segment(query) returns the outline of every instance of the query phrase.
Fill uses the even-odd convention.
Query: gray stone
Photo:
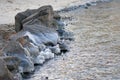
[[[26,48],[30,54],[30,55],[32,58],[34,64],[42,64],[45,60],[43,56],[40,56],[39,51],[39,49],[37,45],[36,47],[33,43],[27,42],[28,43],[24,44],[24,48]]]
[[[30,53],[26,50],[24,49],[20,43],[14,41],[10,41],[7,45],[3,50],[3,54],[6,56],[8,56],[17,57],[20,61],[19,70],[21,73],[26,72],[30,72],[34,70],[34,65],[32,61],[31,60]]]
[[[36,59],[36,63],[41,64],[43,64],[45,61],[45,57],[44,56],[40,54],[41,55],[38,55]]]
[[[45,26],[49,27],[53,27],[54,16],[54,12],[52,6],[48,5],[44,6],[43,6],[37,9],[29,10],[23,11],[25,12],[18,13],[15,17],[15,28],[16,32],[21,31],[19,30],[23,29],[23,24],[27,22],[35,19],[39,19]],[[55,14],[55,19],[56,17],[56,12]]]
[[[72,36],[74,36],[72,32],[64,31],[63,31],[62,35],[60,37],[61,39],[68,40],[74,40],[74,37]]]
[[[50,59],[54,58],[54,52],[53,54],[49,48],[48,48],[46,49],[45,50],[40,52],[40,55],[45,57],[45,59]]]
[[[70,50],[67,43],[64,42],[64,40],[59,42],[59,46],[61,50],[61,51],[65,52]]]
[[[49,47],[52,52],[52,53],[59,54],[60,54],[61,51],[59,45],[55,45],[57,46]]]
[[[19,73],[13,73],[14,77],[15,80],[23,80],[22,75]]]
[[[8,69],[11,71],[18,71],[18,68],[20,64],[20,60],[16,57],[8,56],[3,57],[5,56],[2,57],[6,64]]]
[[[6,65],[4,60],[0,58],[0,80],[15,80],[11,72],[8,70],[7,65]]]
[[[11,40],[16,40],[21,37],[28,36],[29,40],[30,41],[36,45],[39,46],[42,44],[47,45],[56,45],[58,42],[60,38],[59,38],[58,34],[54,29],[46,27],[42,25],[38,22],[33,23],[24,25],[25,27],[24,26],[23,30],[16,34],[11,37]]]

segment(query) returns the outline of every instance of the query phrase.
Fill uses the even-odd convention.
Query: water
[[[71,42],[70,47],[71,47],[71,51],[50,61],[46,63],[38,69],[37,70],[34,75],[32,75],[30,79],[26,79],[29,80],[47,80],[44,78],[48,78],[48,80],[120,80],[120,13],[120,0],[113,0],[113,1],[105,3],[100,3],[96,5],[92,6],[87,9],[79,9],[72,11],[60,14],[64,17],[71,17],[72,19],[71,21],[65,20],[68,24],[68,25],[67,29],[73,32],[75,36],[75,41]]]

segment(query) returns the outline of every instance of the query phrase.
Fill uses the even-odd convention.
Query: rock
[[[36,63],[41,64],[43,64],[45,61],[45,57],[44,56],[40,54],[40,55],[37,56]]]
[[[54,11],[54,15],[53,18],[58,21],[61,20],[61,16],[57,13],[59,12]]]
[[[54,53],[52,53],[50,49],[45,49],[45,50],[40,52],[40,55],[45,57],[45,59],[50,59],[54,58]]]
[[[86,3],[86,6],[89,6],[87,7],[91,6],[91,3]]]
[[[19,73],[14,73],[13,76],[14,74],[14,79],[17,80],[23,80],[22,75]]]
[[[74,40],[73,35],[73,33],[65,31],[64,33],[63,31],[63,36],[62,34],[61,39],[70,40]]]
[[[59,46],[62,52],[64,52],[69,51],[68,43],[67,45],[64,41],[60,41],[59,44]]]
[[[22,21],[23,24],[31,20],[38,19],[43,23],[45,23],[47,26],[47,23],[52,21],[53,19],[53,14],[54,14],[52,6],[48,5],[47,6],[43,6],[38,9],[37,12],[29,16]]]
[[[63,35],[64,32],[65,34],[65,30],[63,29],[58,29],[57,31],[60,37],[64,36]]]
[[[33,24],[34,23],[30,24],[23,25],[25,26],[22,31],[21,31],[15,35],[11,37],[12,41],[13,39],[16,40],[21,37],[28,36],[29,40],[30,41],[36,45],[36,46],[40,46],[41,44],[50,45],[56,45],[58,42],[60,38],[59,37],[57,32],[53,29],[43,26],[39,23],[36,22]]]
[[[18,71],[18,68],[20,64],[20,60],[16,57],[8,56],[2,57],[4,60],[6,64],[8,69],[11,71]]]
[[[54,12],[52,6],[46,5],[48,6],[43,6],[38,9],[29,11],[30,10],[20,13],[17,15],[15,16],[17,17],[16,24],[18,23],[18,24],[22,23],[22,26],[17,26],[21,29],[22,27],[22,31],[21,31],[18,33],[17,33],[16,37],[21,38],[19,37],[28,36],[30,41],[36,45],[39,46],[41,44],[45,44],[47,46],[56,45],[58,42],[60,38],[59,37],[57,31],[56,33],[57,25],[59,26],[64,24],[61,24],[61,20],[60,23],[58,20],[60,19],[60,15],[56,12]],[[23,18],[18,16],[20,16],[25,16],[24,19],[20,19]],[[57,24],[54,24],[55,23]]]
[[[55,45],[57,46],[49,47],[49,49],[53,52],[51,53],[60,54],[60,50],[61,52],[59,45]]]
[[[39,47],[39,51],[41,51],[45,50],[46,46],[43,44],[39,44],[38,47]]]
[[[74,40],[74,39],[73,35],[74,37],[73,33],[66,31],[64,29],[61,29],[57,30],[57,31],[61,39],[68,40]]]
[[[23,48],[26,48],[30,54],[30,55],[32,58],[33,63],[36,64],[42,64],[45,60],[43,56],[40,56],[39,51],[39,50],[38,46],[36,46],[32,43],[27,41],[23,46],[25,47]]]
[[[4,60],[0,58],[0,80],[15,80],[11,72],[8,70],[7,65],[6,65]]]
[[[23,24],[30,21],[35,19],[39,19],[45,26],[49,27],[53,27],[54,16],[54,12],[52,6],[48,5],[44,6],[43,6],[38,9],[28,10],[25,11],[17,14],[15,17],[15,28],[16,32],[20,31],[23,27]],[[55,15],[56,17],[56,14]]]
[[[18,13],[15,17],[15,30],[16,32],[20,31],[23,27],[22,24],[23,26],[22,22],[24,19],[33,14],[38,11],[35,9],[32,10],[28,9],[26,11]]]
[[[19,69],[21,73],[26,72],[30,72],[34,70],[34,65],[32,61],[31,60],[30,53],[26,50],[24,49],[20,43],[14,41],[10,41],[7,45],[3,50],[3,54],[6,56],[8,56],[17,57],[20,61]]]

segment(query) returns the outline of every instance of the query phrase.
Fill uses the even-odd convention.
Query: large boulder
[[[43,6],[37,9],[31,9],[30,11],[30,9],[23,12],[18,13],[15,17],[15,28],[16,32],[17,32],[23,29],[23,24],[27,22],[35,19],[39,19],[40,21],[41,23],[42,21],[42,24],[48,27],[54,27],[55,28],[54,22],[55,20],[60,18],[59,14],[56,12],[54,12],[52,6],[48,5],[44,6]]]
[[[26,72],[30,72],[34,70],[34,65],[31,59],[30,54],[27,50],[23,48],[21,44],[15,41],[11,41],[6,45],[8,46],[5,46],[4,50],[3,48],[3,54],[4,56],[8,56],[17,57],[20,61],[19,70],[21,73]]]

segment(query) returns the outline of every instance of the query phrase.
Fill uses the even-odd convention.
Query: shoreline
[[[43,4],[41,5],[40,6],[36,4],[36,6],[33,5],[33,8],[32,6],[30,7],[22,7],[20,8],[22,9],[18,8],[17,9],[17,5],[13,4],[13,2],[10,2],[12,3],[8,5],[8,7],[9,5],[8,10],[6,9],[7,7],[5,9],[5,11],[1,9],[1,11],[0,18],[3,20],[0,21],[0,25],[2,25],[6,24],[4,25],[9,24],[14,24],[14,17],[17,13],[25,10],[29,8],[30,8],[34,9],[39,7],[43,5],[48,5],[52,5],[55,11],[62,12],[66,11],[70,11],[81,7],[85,8],[86,7],[86,3],[88,3],[88,4],[92,2],[92,5],[94,5],[98,2],[105,1],[110,1],[108,0],[90,0],[88,1],[84,0],[86,1],[82,0],[84,1],[80,0],[82,1],[74,0],[73,1],[73,3],[69,3],[71,2],[68,3],[70,4],[64,3],[64,7],[62,3],[62,6],[60,6],[62,2],[57,6],[57,4],[60,2],[56,2],[56,5],[55,2],[48,3],[44,4],[40,3]],[[15,7],[13,7],[17,10],[11,9],[9,11],[9,7],[11,7],[12,4],[16,6],[16,9]],[[2,2],[0,5],[1,8],[2,4],[1,6]],[[72,0],[70,1],[72,2]],[[6,4],[8,4],[7,2]],[[28,4],[29,6],[29,3]]]
[[[119,56],[120,49],[119,51],[120,46],[119,44],[120,40],[119,33],[119,20],[120,22],[119,15],[119,3],[116,2],[116,5],[113,0],[113,2],[103,3],[101,3],[95,6],[91,6],[90,8],[82,10],[84,11],[82,13],[78,8],[77,10],[63,13],[62,16],[72,16],[73,18],[78,20],[76,22],[72,21],[68,24],[70,29],[74,32],[75,36],[75,41],[71,42],[70,46],[71,48],[70,52],[67,53],[54,60],[51,60],[46,64],[36,71],[34,75],[32,75],[30,79],[25,79],[28,80],[36,80],[41,79],[45,77],[47,77],[51,80],[85,80],[89,79],[96,80],[105,80],[120,79],[119,74],[120,73],[119,68],[120,54]],[[109,9],[114,8],[112,11]]]

